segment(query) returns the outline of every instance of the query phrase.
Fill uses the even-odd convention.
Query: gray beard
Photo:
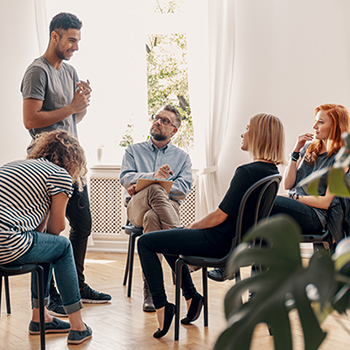
[[[154,140],[159,141],[165,141],[167,139],[164,135],[151,131],[150,133]]]

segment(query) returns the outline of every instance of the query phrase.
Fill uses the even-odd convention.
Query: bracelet
[[[297,193],[290,193],[289,196],[289,198],[295,200],[299,201],[299,196],[301,196]]]
[[[291,160],[297,162],[300,156],[300,152],[296,152],[294,151],[291,155]]]

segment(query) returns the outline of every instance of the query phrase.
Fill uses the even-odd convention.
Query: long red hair
[[[327,115],[331,118],[332,122],[332,127],[328,138],[327,147],[327,157],[329,157],[333,154],[337,153],[342,146],[343,146],[344,142],[341,136],[343,132],[349,132],[350,126],[350,120],[349,113],[345,107],[341,105],[333,104],[324,104],[315,108],[314,113],[315,119],[318,111],[325,111]],[[306,152],[305,156],[305,160],[310,163],[315,162],[316,158],[320,153],[322,148],[322,140],[314,140],[309,146]]]

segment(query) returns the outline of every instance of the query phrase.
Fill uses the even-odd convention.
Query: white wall
[[[130,4],[124,1],[101,0],[97,1],[73,1],[63,0],[59,1],[47,0],[38,3],[46,3],[47,22],[43,29],[47,45],[49,36],[48,31],[49,23],[54,15],[60,12],[73,12],[83,21],[82,36],[79,50],[69,62],[77,69],[80,79],[91,81],[93,90],[91,102],[87,115],[78,127],[79,140],[86,151],[89,165],[96,163],[96,152],[99,145],[103,144],[106,163],[120,164],[124,149],[118,146],[128,123],[134,124],[135,140],[144,140],[148,133],[150,125],[147,114],[146,73],[146,54],[145,47],[147,31],[146,21],[148,9],[144,5],[145,1],[135,0]],[[45,53],[39,51],[36,30],[34,0],[0,0],[1,8],[0,18],[1,24],[0,42],[2,49],[2,57],[0,89],[3,107],[1,122],[2,137],[1,144],[0,164],[16,158],[23,158],[30,139],[22,123],[22,101],[19,87],[26,67],[37,57]]]
[[[280,117],[285,125],[287,140],[286,155],[291,151],[297,135],[303,132],[311,130],[314,106],[323,103],[341,103],[350,109],[349,63],[350,27],[347,22],[350,17],[350,0],[236,0],[235,21],[235,53],[234,88],[232,96],[232,115],[226,133],[224,150],[219,160],[219,175],[224,193],[235,168],[240,164],[249,161],[249,156],[240,150],[240,135],[250,117],[259,112],[271,113]],[[147,97],[144,93],[146,84],[145,41],[152,19],[148,1],[136,0],[132,2],[117,0],[84,1],[82,7],[80,1],[63,0],[59,1],[46,0],[48,22],[59,11],[71,11],[83,20],[82,39],[79,52],[70,61],[77,69],[81,79],[90,78],[93,89],[92,101],[87,117],[79,126],[80,139],[88,154],[89,166],[96,162],[96,149],[101,142],[107,145],[112,158],[118,165],[124,150],[116,146],[130,118],[147,113]],[[25,69],[34,58],[40,56],[35,28],[34,0],[0,0],[0,42],[2,50],[0,70],[0,90],[2,113],[0,120],[0,164],[25,156],[25,149],[30,139],[22,123],[22,101],[19,87]],[[201,40],[193,51],[200,55],[196,75],[201,78],[200,64],[207,68],[207,46],[205,42],[205,23],[206,10],[198,8],[203,1],[196,1],[193,7],[192,27],[203,28]],[[207,79],[203,75],[200,96],[196,97],[197,107],[193,107],[193,113],[200,113],[205,107]],[[146,124],[138,123],[140,134],[148,132],[149,126],[145,115]],[[195,131],[201,130],[200,118],[196,118]],[[202,139],[197,152],[203,152]],[[198,106],[202,100],[204,105]]]
[[[286,129],[286,155],[291,152],[297,136],[302,133],[311,131],[313,122],[313,110],[315,106],[325,103],[333,103],[342,104],[350,110],[350,29],[349,25],[350,11],[350,2],[345,0],[237,0],[235,17],[236,33],[234,88],[232,99],[232,114],[225,140],[225,147],[219,161],[219,174],[222,184],[228,184],[234,170],[238,165],[249,161],[249,155],[240,150],[240,137],[250,117],[259,112],[271,113],[281,118]]]
[[[0,138],[0,165],[11,160],[24,158],[26,154],[26,148],[30,141],[29,135],[23,126],[22,117],[22,100],[20,90],[20,85],[22,77],[27,66],[39,53],[37,41],[32,39],[36,37],[34,18],[34,2],[25,0],[18,0],[15,2],[11,0],[1,0],[0,5],[0,43],[1,47],[0,82],[0,103],[1,107],[0,124],[1,137]]]

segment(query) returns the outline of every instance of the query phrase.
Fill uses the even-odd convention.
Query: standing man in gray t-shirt
[[[66,63],[78,49],[78,44],[80,40],[82,23],[75,15],[68,13],[58,13],[52,20],[50,24],[50,39],[48,47],[44,55],[34,60],[26,71],[21,84],[21,90],[23,97],[23,117],[24,125],[29,131],[32,137],[44,131],[64,129],[77,138],[77,129],[76,124],[80,122],[85,115],[90,102],[91,91],[90,82],[79,81],[76,70],[70,65]],[[69,201],[66,212],[71,228],[69,237],[72,244],[79,283],[81,297],[83,302],[96,303],[108,302],[112,297],[107,294],[98,292],[90,288],[85,282],[83,271],[88,238],[91,232],[91,214],[88,194],[86,185],[81,193],[75,185],[73,195]],[[50,288],[50,301],[47,309],[53,314],[60,316],[65,314],[60,297],[56,290],[52,281]]]

